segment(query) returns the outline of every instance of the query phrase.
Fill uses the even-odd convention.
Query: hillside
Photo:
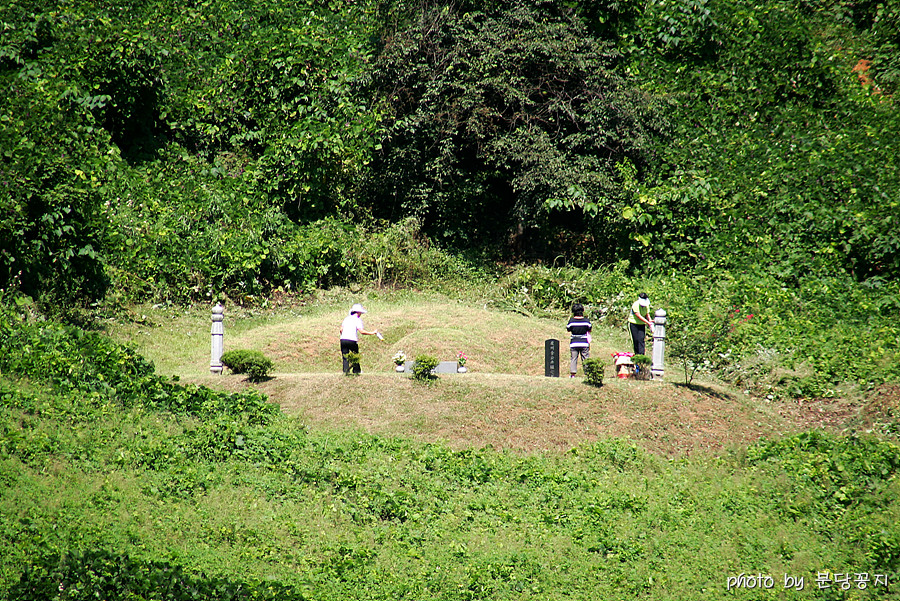
[[[138,306],[132,317],[104,324],[120,340],[130,339],[161,365],[160,376],[138,355],[100,334],[4,311],[0,315],[0,483],[0,598],[11,601],[58,599],[251,599],[287,601],[370,598],[507,599],[720,599],[727,590],[740,599],[757,595],[739,575],[758,574],[774,589],[786,576],[806,584],[783,592],[789,598],[822,597],[817,582],[839,583],[841,570],[882,600],[898,597],[888,583],[897,578],[900,453],[895,442],[896,423],[883,422],[877,432],[837,434],[781,411],[791,402],[768,403],[710,383],[690,389],[670,383],[611,381],[598,390],[567,378],[551,380],[534,373],[528,347],[559,331],[560,321],[522,316],[431,295],[384,298],[368,298],[370,326],[383,327],[387,342],[366,341],[367,372],[356,379],[337,374],[325,348],[349,299],[283,309],[229,311],[229,344],[257,345],[278,356],[278,374],[261,385],[279,404],[272,404],[238,376],[207,376],[207,311]],[[395,344],[426,344],[442,354],[468,342],[473,372],[444,376],[432,386],[417,385],[383,366]],[[597,353],[621,346],[620,332],[599,329]],[[193,380],[243,392],[223,394],[184,380]],[[520,346],[497,348],[504,338]],[[525,373],[503,374],[512,365]]]
[[[336,329],[350,304],[331,302],[255,314],[238,308],[226,314],[226,349],[258,349],[276,362],[272,380],[250,385],[244,376],[208,374],[208,316],[196,310],[189,313],[143,307],[140,323],[114,327],[115,334],[154,361],[161,373],[178,375],[181,380],[230,391],[259,389],[286,412],[318,430],[359,430],[378,435],[408,437],[425,442],[443,441],[455,449],[491,447],[525,452],[562,451],[608,438],[628,438],[652,453],[670,456],[738,448],[763,437],[774,438],[819,426],[838,433],[859,417],[861,403],[846,399],[771,402],[718,383],[685,386],[683,370],[671,359],[664,382],[617,381],[611,354],[631,347],[622,329],[597,326],[591,353],[607,362],[604,387],[599,390],[583,384],[581,374],[574,381],[566,377],[567,363],[563,362],[561,379],[543,377],[544,340],[557,337],[566,353],[565,319],[530,318],[440,296],[401,294],[368,301],[367,326],[377,328],[386,336],[383,342],[367,336],[361,343],[364,372],[358,379],[342,376],[336,347]],[[391,357],[400,349],[409,355],[428,354],[450,361],[462,350],[469,356],[468,374],[443,377],[435,386],[422,386],[392,371]]]

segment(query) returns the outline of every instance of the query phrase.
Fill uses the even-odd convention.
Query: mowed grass
[[[392,356],[402,349],[411,361],[416,355],[429,354],[445,361],[455,360],[458,351],[466,353],[469,359],[468,367],[474,372],[539,376],[544,374],[544,341],[551,338],[561,340],[562,372],[567,370],[567,350],[566,315],[557,320],[532,318],[514,313],[492,310],[485,304],[458,301],[441,296],[398,294],[370,298],[349,296],[302,306],[264,311],[225,307],[225,349],[259,349],[275,362],[275,373],[340,373],[339,326],[354,301],[361,301],[369,311],[363,318],[367,329],[380,331],[384,336],[384,342],[373,336],[363,336],[360,342],[363,372],[393,372]],[[110,334],[134,347],[154,362],[160,373],[189,377],[209,372],[211,314],[209,308],[180,309],[140,307],[133,311],[134,319],[129,323],[109,322],[108,329]],[[615,350],[629,350],[630,344],[623,331],[598,328],[594,338],[594,356],[607,357]]]
[[[525,451],[561,451],[606,438],[630,438],[654,453],[670,456],[729,448],[768,435],[790,433],[799,429],[792,417],[783,415],[777,406],[716,385],[688,388],[679,384],[682,375],[670,365],[666,381],[642,382],[616,379],[612,353],[629,349],[630,343],[623,330],[598,324],[593,332],[592,355],[607,362],[603,388],[585,385],[580,377],[568,379],[567,315],[546,319],[493,310],[487,304],[427,294],[395,293],[374,298],[346,296],[301,306],[264,311],[226,309],[225,349],[259,349],[275,362],[274,376],[266,382],[251,385],[243,376],[209,374],[209,310],[196,308],[185,311],[143,308],[136,313],[144,319],[110,327],[113,335],[131,344],[156,364],[159,373],[177,375],[184,381],[232,391],[253,387],[263,391],[289,415],[301,417],[310,428],[350,430],[445,443],[454,449],[492,447]],[[362,301],[369,311],[364,317],[366,329],[382,331],[385,341],[366,335],[360,341],[363,375],[349,378],[340,373],[339,326],[353,302]],[[452,362],[459,351],[467,354],[469,373],[445,375],[428,387],[396,372],[391,358],[402,349],[410,360],[422,353]],[[544,342],[552,337],[561,341],[560,378],[544,378]]]

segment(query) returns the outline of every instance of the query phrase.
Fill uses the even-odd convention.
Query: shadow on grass
[[[733,396],[725,392],[708,387],[703,385],[690,383],[674,383],[674,386],[681,388],[685,388],[694,392],[722,400],[733,400]]]

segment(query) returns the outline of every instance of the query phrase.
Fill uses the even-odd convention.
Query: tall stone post
[[[665,328],[667,311],[659,308],[655,313],[653,331],[653,345],[651,371],[653,379],[662,379],[664,375]]]
[[[218,303],[212,310],[211,349],[211,353],[210,372],[220,374],[223,370],[223,366],[221,359],[224,349],[224,326],[223,322],[224,316],[224,307]]]

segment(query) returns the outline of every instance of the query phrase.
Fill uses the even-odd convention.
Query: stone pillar
[[[219,302],[212,310],[211,349],[211,353],[210,372],[221,374],[223,370],[223,366],[221,359],[224,349],[224,326],[223,322],[224,316],[224,307]]]
[[[662,379],[664,375],[664,360],[665,338],[666,310],[660,309],[655,312],[653,332],[653,346],[651,372],[653,379]]]

